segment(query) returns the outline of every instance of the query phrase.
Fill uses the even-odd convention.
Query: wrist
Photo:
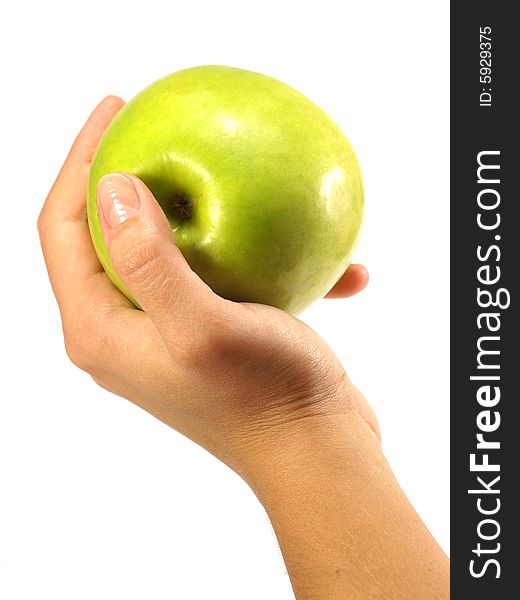
[[[382,451],[379,437],[370,422],[358,411],[331,419],[322,418],[319,427],[314,419],[303,420],[277,445],[265,449],[264,455],[244,477],[266,510],[278,540],[296,596],[304,600],[320,597],[335,598],[386,599],[390,589],[395,590],[395,597],[411,600],[448,597],[448,571],[446,558],[402,492]]]
[[[387,467],[382,451],[378,424],[373,412],[357,389],[352,386],[338,398],[329,399],[324,407],[319,401],[303,414],[295,414],[264,427],[255,429],[244,448],[238,472],[255,493],[265,507],[269,502],[269,496],[293,492],[297,489],[303,488],[329,475],[334,478],[333,470],[339,470],[343,478],[347,474],[354,477],[368,460],[374,460]]]

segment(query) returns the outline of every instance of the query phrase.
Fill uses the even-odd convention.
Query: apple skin
[[[218,294],[227,299],[268,304],[296,314],[327,293],[347,268],[362,223],[364,200],[361,173],[354,153],[348,141],[330,117],[306,97],[285,84],[262,74],[225,66],[202,66],[179,71],[157,81],[138,94],[118,113],[100,141],[91,166],[88,195],[88,220],[96,252],[110,279],[124,294],[137,304],[114,270],[102,237],[96,205],[96,188],[101,176],[111,172],[128,172],[142,179],[159,202],[175,232],[177,245],[193,270]]]

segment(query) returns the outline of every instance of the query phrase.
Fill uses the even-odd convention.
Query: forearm
[[[336,418],[316,429],[314,422],[298,424],[297,433],[288,437],[284,448],[272,448],[277,457],[269,457],[269,468],[259,468],[250,483],[266,510],[275,529],[297,600],[395,599],[428,600],[449,597],[447,559],[402,492],[382,452],[378,438],[361,417],[352,415],[347,418]]]

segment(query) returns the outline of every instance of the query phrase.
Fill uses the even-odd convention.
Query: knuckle
[[[68,357],[73,364],[80,369],[88,372],[90,368],[89,354],[88,349],[80,336],[75,333],[69,332],[64,335],[65,349]]]
[[[106,358],[110,356],[109,338],[103,334],[103,328],[100,324],[99,319],[92,316],[87,313],[72,326],[67,326],[64,330],[64,336],[65,348],[67,355],[73,364],[82,370],[91,374],[95,374],[98,370],[99,365],[104,363]]]
[[[42,209],[39,214],[36,222],[37,228],[40,238],[42,238],[44,230],[46,229],[46,214],[45,209]]]

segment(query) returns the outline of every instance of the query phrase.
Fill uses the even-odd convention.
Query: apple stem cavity
[[[177,221],[180,223],[190,219],[192,216],[194,201],[190,198],[185,193],[181,191],[177,191],[174,196],[171,202],[173,211]]]

